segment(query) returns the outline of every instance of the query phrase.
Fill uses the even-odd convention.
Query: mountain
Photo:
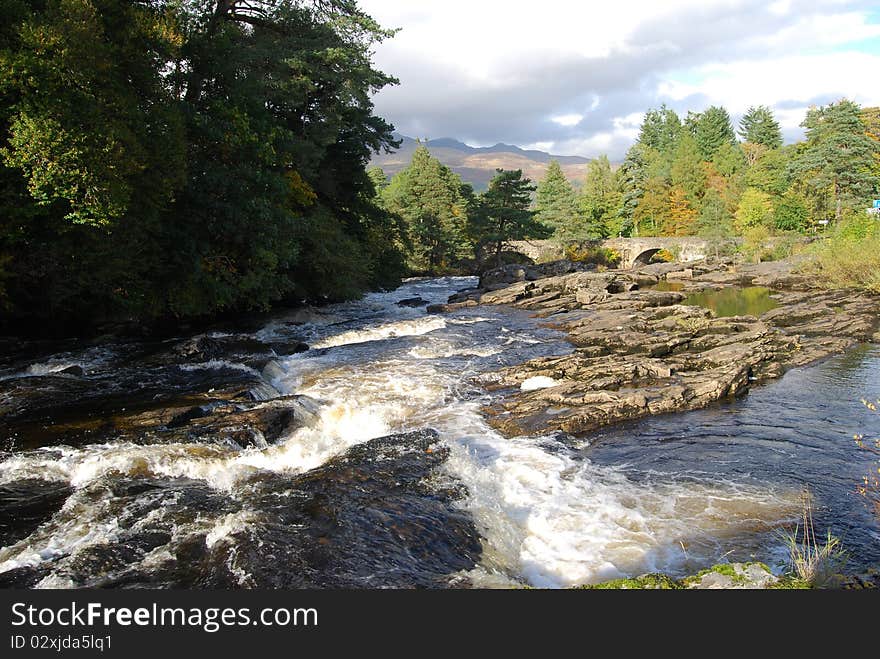
[[[486,189],[490,180],[494,177],[497,168],[510,169],[522,169],[526,176],[537,182],[543,178],[548,164],[553,159],[558,160],[566,176],[578,187],[585,177],[590,159],[577,156],[555,156],[538,150],[525,150],[515,146],[501,143],[488,147],[473,147],[452,138],[441,138],[424,142],[434,157],[460,175],[463,181],[471,183],[478,192]],[[402,141],[400,148],[392,154],[373,154],[370,165],[381,167],[389,178],[408,166],[419,142],[412,138],[397,134],[396,138]]]

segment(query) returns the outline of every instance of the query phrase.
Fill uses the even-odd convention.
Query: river
[[[789,374],[741,399],[702,410],[616,426],[579,438],[560,436],[504,438],[488,426],[480,411],[492,398],[473,378],[539,356],[564,354],[572,349],[561,333],[544,328],[524,312],[498,307],[475,307],[437,316],[396,303],[415,296],[435,304],[476,282],[468,278],[409,280],[400,289],[317,310],[303,323],[281,314],[247,334],[255,343],[307,342],[311,350],[276,358],[265,398],[296,394],[315,402],[315,416],[270,445],[247,446],[121,431],[89,441],[40,440],[51,419],[18,428],[6,441],[0,464],[0,496],[8,511],[0,526],[7,540],[0,552],[0,583],[32,587],[121,586],[174,587],[445,587],[568,586],[654,571],[683,575],[724,560],[762,560],[781,570],[785,556],[780,531],[799,520],[803,486],[813,492],[817,526],[842,535],[856,569],[880,563],[880,528],[856,488],[872,465],[868,455],[855,449],[852,434],[880,435],[879,419],[860,406],[861,397],[880,397],[880,350],[871,346]],[[259,368],[246,359],[165,365],[132,359],[131,343],[107,344],[8,361],[0,375],[0,399],[10,409],[22,394],[52,396],[54,383],[75,381],[83,401],[98,387],[149,395],[193,377],[205,377],[205,387],[236,377],[258,378]]]

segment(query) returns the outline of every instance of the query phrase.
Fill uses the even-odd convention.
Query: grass
[[[847,561],[847,553],[842,547],[841,540],[828,531],[825,537],[817,537],[812,512],[812,496],[805,490],[803,497],[802,526],[798,524],[792,532],[783,532],[783,538],[789,550],[790,570],[790,578],[794,582],[814,588],[827,588],[839,585],[841,577],[840,573]]]
[[[880,221],[868,220],[874,224],[867,224],[860,220],[852,220],[836,228],[830,236],[814,247],[803,271],[814,276],[818,285],[829,288],[857,288],[880,294],[880,227]]]

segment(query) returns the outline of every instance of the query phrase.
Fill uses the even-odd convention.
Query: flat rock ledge
[[[514,274],[516,280],[502,288],[494,275],[491,288],[473,289],[453,296],[447,304],[430,308],[434,313],[483,304],[507,305],[530,311],[548,326],[566,333],[575,350],[569,355],[536,359],[480,378],[482,386],[505,393],[484,410],[493,426],[508,436],[557,432],[579,434],[616,422],[670,412],[701,408],[724,398],[743,395],[756,383],[781,376],[790,367],[803,366],[862,343],[880,339],[880,297],[853,290],[831,291],[817,288],[787,262],[734,267],[728,264],[699,262],[690,264],[659,264],[629,271],[575,272],[529,280]],[[716,317],[711,310],[680,304],[691,291],[750,285],[767,286],[779,306],[759,316]],[[680,290],[651,290],[661,281],[678,282]]]

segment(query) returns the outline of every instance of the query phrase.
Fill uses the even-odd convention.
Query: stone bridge
[[[652,257],[662,250],[671,254],[675,261],[686,262],[698,260],[706,257],[709,252],[709,245],[706,240],[694,237],[647,237],[643,238],[616,238],[599,241],[570,241],[548,240],[518,241],[509,243],[510,248],[527,256],[536,262],[564,258],[566,246],[597,245],[613,249],[621,255],[620,268],[630,269],[635,266],[649,263]]]

